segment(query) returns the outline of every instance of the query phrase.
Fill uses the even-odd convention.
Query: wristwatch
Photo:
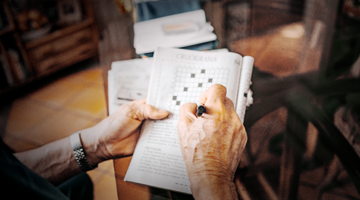
[[[86,158],[86,155],[84,149],[83,149],[80,137],[80,132],[76,132],[69,136],[70,140],[70,142],[73,149],[75,158],[81,169],[84,172],[94,169],[98,166],[91,166]]]

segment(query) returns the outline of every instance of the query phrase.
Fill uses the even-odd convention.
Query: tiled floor
[[[100,67],[94,67],[89,69],[75,73],[55,81],[26,96],[14,101],[11,108],[3,140],[7,144],[14,150],[18,152],[37,147],[58,139],[66,137],[74,132],[94,125],[106,117],[106,108],[101,69]],[[94,184],[94,192],[95,200],[104,199],[110,200],[117,199],[117,195],[115,178],[113,165],[113,161],[110,160],[99,164],[98,169],[88,172]]]

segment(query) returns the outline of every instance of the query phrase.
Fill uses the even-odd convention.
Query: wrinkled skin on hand
[[[94,126],[80,131],[80,139],[83,147],[86,154],[86,158],[91,166],[95,166],[99,163],[106,160],[128,156],[133,153],[139,136],[140,125],[144,119],[162,119],[169,115],[168,111],[160,110],[145,104],[145,100],[138,100],[122,106],[113,114]],[[30,169],[54,184],[59,184],[81,172],[80,166],[76,161],[73,150],[68,137],[55,141],[38,148],[27,151],[14,154],[20,161]]]
[[[226,97],[226,88],[220,85],[213,85],[200,96],[200,103],[206,107],[206,112],[199,117],[196,117],[196,104],[192,103],[185,104],[181,107],[180,114],[180,118],[178,124],[178,132],[180,140],[181,151],[184,158],[191,185],[192,192],[195,198],[198,197],[209,198],[205,195],[212,193],[211,196],[215,198],[214,192],[222,193],[221,186],[228,184],[232,187],[231,192],[235,192],[231,197],[237,198],[235,187],[233,183],[234,174],[240,162],[240,158],[247,141],[247,135],[244,127],[234,109],[234,105],[230,99]],[[223,199],[225,194],[221,194]]]
[[[119,158],[131,155],[133,154],[139,136],[140,126],[143,120],[148,119],[162,119],[168,116],[168,111],[164,110],[160,110],[150,105],[145,104],[145,100],[139,100],[126,104],[122,105],[115,113],[108,117],[92,128],[93,130],[87,134],[92,134],[93,141],[96,141],[96,145],[100,148],[101,155],[97,156],[103,160]]]

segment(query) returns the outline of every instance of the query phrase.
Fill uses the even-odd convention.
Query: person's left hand
[[[91,128],[83,130],[81,134],[83,145],[87,144],[88,152],[95,152],[96,155],[88,155],[86,148],[85,146],[84,149],[87,154],[88,160],[94,164],[108,159],[112,159],[129,156],[133,153],[139,136],[140,126],[143,120],[148,119],[162,119],[168,116],[169,112],[165,110],[159,110],[150,105],[145,104],[145,100],[138,100],[121,106],[116,112],[102,121],[98,124]],[[96,156],[92,162],[89,156]]]

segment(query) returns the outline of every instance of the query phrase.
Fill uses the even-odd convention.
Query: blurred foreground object
[[[128,13],[132,11],[133,9],[133,7],[132,0],[114,0],[120,12],[124,13]]]
[[[205,14],[203,10],[194,11],[163,17],[142,22],[134,23],[134,45],[137,54],[153,53],[157,47],[188,47],[194,45],[203,44],[215,41],[217,38],[213,32],[213,28],[206,20]],[[212,45],[209,47],[204,47],[204,49],[211,49]],[[201,50],[203,49],[190,48],[190,49]]]

